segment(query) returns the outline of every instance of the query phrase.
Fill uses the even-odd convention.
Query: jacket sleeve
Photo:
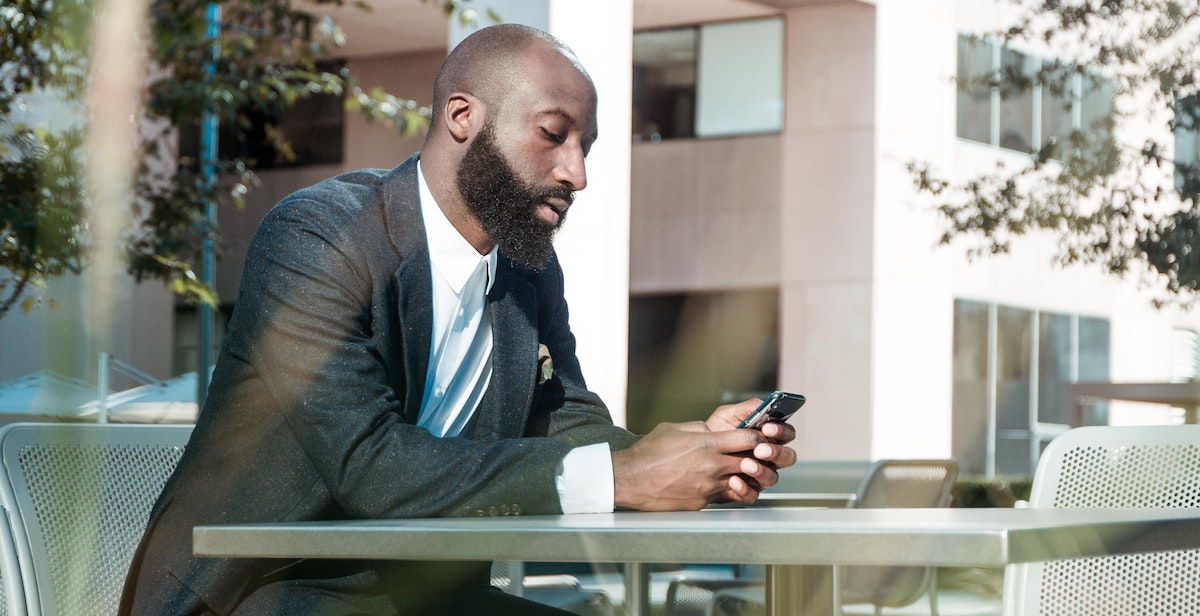
[[[547,435],[483,443],[461,438],[440,439],[402,419],[402,403],[387,371],[396,367],[384,360],[378,329],[391,308],[377,296],[381,278],[395,273],[378,269],[377,250],[387,238],[381,230],[367,227],[380,223],[379,218],[341,212],[317,201],[293,198],[276,207],[265,219],[250,249],[236,313],[225,352],[246,366],[245,377],[231,386],[233,396],[264,396],[258,407],[280,414],[289,434],[281,436],[295,441],[328,493],[348,518],[416,517],[489,513],[556,513],[560,511],[553,478],[555,467],[576,440],[593,438],[576,420],[556,421]],[[576,391],[572,378],[565,406],[569,416],[585,395]],[[404,338],[412,324],[402,323],[399,338]],[[569,436],[550,439],[550,432]]]

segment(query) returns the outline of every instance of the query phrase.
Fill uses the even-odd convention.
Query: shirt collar
[[[467,281],[481,260],[486,261],[488,274],[488,282],[485,294],[489,292],[494,284],[497,264],[498,247],[494,246],[488,254],[481,256],[475,249],[453,226],[439,207],[430,191],[418,159],[418,178],[421,209],[424,222],[432,265],[453,289],[456,294],[460,294]]]

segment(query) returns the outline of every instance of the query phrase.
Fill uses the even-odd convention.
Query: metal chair
[[[191,426],[152,426],[107,424],[17,423],[0,428],[0,459],[4,471],[0,477],[0,504],[7,513],[13,548],[8,554],[0,542],[0,559],[3,563],[5,602],[10,613],[34,616],[114,614],[131,560],[142,535],[153,504],[181,456],[191,431]],[[19,585],[9,577],[13,560],[19,570]]]
[[[858,492],[853,508],[913,508],[946,507],[951,504],[952,490],[958,474],[958,464],[952,460],[937,459],[933,460],[880,460],[873,467]],[[835,595],[835,601],[842,603],[868,603],[874,605],[876,616],[881,615],[884,607],[901,607],[912,604],[929,592],[931,616],[938,616],[936,580],[936,567],[842,567],[837,570],[837,586],[840,590]]]
[[[518,561],[493,561],[491,568],[491,584],[509,594],[524,597],[532,601],[552,606],[582,616],[614,616],[616,611],[610,597],[603,591],[582,589],[579,579],[574,575],[563,573],[527,575],[525,571],[525,563]]]
[[[1200,508],[1200,425],[1123,427],[1103,426],[1072,429],[1050,442],[1038,463],[1028,506],[1038,507],[1136,508],[1153,507]],[[1005,615],[1118,614],[1133,616],[1152,614],[1200,614],[1200,550],[1179,550],[1166,552],[1067,560],[1008,566],[1005,577],[1004,610]]]

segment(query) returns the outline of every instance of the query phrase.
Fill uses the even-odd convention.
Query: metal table
[[[832,610],[832,565],[1002,566],[1011,563],[1200,547],[1200,509],[775,509],[721,509],[673,513],[620,512],[611,514],[480,518],[453,518],[199,526],[194,529],[194,553],[210,557],[243,557],[500,560],[649,563],[664,562],[767,564],[767,601],[769,614],[830,614]],[[631,614],[647,614],[644,589],[633,588],[626,602]]]
[[[1200,382],[1191,382],[1082,382],[1071,384],[1069,390],[1072,401],[1072,421],[1075,426],[1082,425],[1082,405],[1089,400],[1105,399],[1164,404],[1184,409],[1184,423],[1195,425],[1198,421],[1198,408],[1200,408]]]

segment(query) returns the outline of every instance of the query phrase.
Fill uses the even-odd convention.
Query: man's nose
[[[573,191],[581,191],[586,187],[587,182],[584,153],[580,147],[568,147],[564,149],[563,156],[555,170],[555,180],[568,187]]]

